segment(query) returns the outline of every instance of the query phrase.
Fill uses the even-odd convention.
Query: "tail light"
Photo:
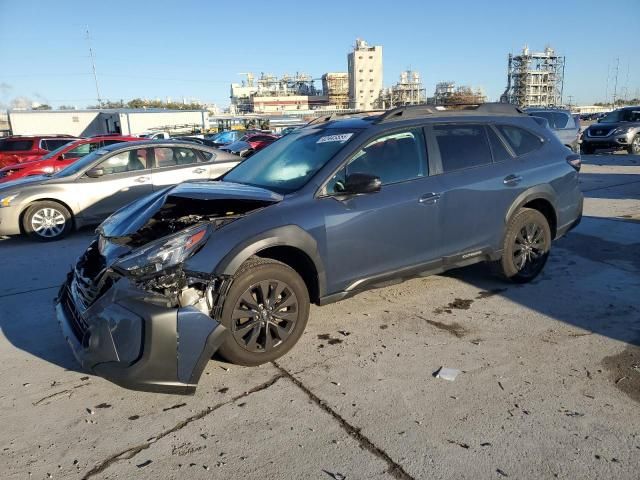
[[[576,171],[580,171],[582,162],[581,161],[581,156],[578,154],[573,154],[567,155],[566,159],[567,163],[573,167]]]

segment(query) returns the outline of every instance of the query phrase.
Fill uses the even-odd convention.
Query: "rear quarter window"
[[[541,139],[527,130],[511,125],[499,125],[497,128],[509,144],[516,155],[519,156],[527,154],[541,148],[543,143]]]

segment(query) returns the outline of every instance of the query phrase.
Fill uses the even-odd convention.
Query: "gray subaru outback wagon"
[[[485,104],[470,110],[440,111],[427,106],[401,107],[383,113],[321,118],[275,142],[214,181],[185,182],[149,195],[117,211],[99,226],[97,237],[80,259],[59,292],[56,307],[63,333],[82,366],[127,388],[192,393],[206,364],[216,351],[229,361],[244,365],[258,365],[279,358],[295,345],[307,324],[310,302],[323,305],[390,282],[435,273],[479,262],[492,262],[507,280],[526,283],[539,275],[545,264],[553,241],[574,227],[581,220],[583,199],[578,183],[580,156],[567,150],[550,131],[510,104]]]

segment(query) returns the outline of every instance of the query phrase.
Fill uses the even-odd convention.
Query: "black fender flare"
[[[552,187],[548,185],[537,185],[526,190],[516,197],[516,198],[506,213],[504,220],[506,225],[515,213],[524,205],[534,200],[541,199],[548,201],[550,203],[557,218],[557,211],[555,199],[556,194]]]
[[[252,256],[270,247],[283,246],[296,248],[308,256],[314,265],[317,273],[319,296],[322,297],[326,291],[326,274],[316,241],[308,232],[296,225],[287,225],[265,231],[235,246],[230,252],[226,254],[216,267],[214,275],[232,276],[244,262]]]

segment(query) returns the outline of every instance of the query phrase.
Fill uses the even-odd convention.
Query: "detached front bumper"
[[[55,304],[57,316],[65,338],[82,367],[123,387],[138,390],[184,394],[193,394],[206,364],[225,339],[226,329],[212,318],[193,307],[173,308],[163,303],[164,297],[154,295],[133,285],[125,278],[119,279],[89,307],[83,311],[74,280],[74,272],[70,272],[58,295]]]

